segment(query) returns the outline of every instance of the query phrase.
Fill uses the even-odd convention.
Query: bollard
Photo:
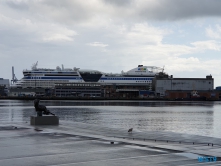
[[[109,142],[112,144],[114,144],[114,142]]]
[[[208,145],[209,147],[209,142]]]
[[[155,141],[156,143],[156,140]]]
[[[193,143],[194,145],[194,142]]]
[[[168,139],[167,142],[168,144]]]
[[[213,142],[212,145],[213,147]]]

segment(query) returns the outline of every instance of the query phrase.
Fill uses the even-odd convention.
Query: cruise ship
[[[33,63],[31,70],[23,70],[23,73],[24,77],[20,80],[15,83],[10,87],[15,88],[53,88],[55,85],[55,83],[74,83],[91,82],[95,82],[103,84],[151,84],[153,79],[159,72],[163,70],[163,69],[158,67],[152,66],[148,66],[138,65],[138,67],[132,69],[126,72],[122,71],[121,73],[117,74],[110,73],[106,73],[96,70],[90,70],[82,69],[74,67],[73,69],[69,68],[64,68],[63,64],[62,67],[57,66],[56,69],[51,69],[41,68],[37,68],[38,62],[34,64]]]

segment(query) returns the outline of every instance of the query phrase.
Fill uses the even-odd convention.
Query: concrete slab
[[[33,125],[59,125],[59,118],[56,116],[42,116],[34,117],[36,116],[31,116],[30,119],[30,124]]]
[[[221,157],[221,153],[215,152],[208,150],[207,151],[203,150],[191,150],[187,152],[199,154],[201,156],[210,156]]]
[[[200,154],[214,155],[218,157],[221,153],[216,146],[217,151],[211,151],[216,149],[210,146],[208,147],[199,145],[181,144],[162,141],[154,142],[153,140],[149,141],[140,139],[138,138],[146,137],[148,134],[153,137],[159,137],[164,136],[168,137],[171,133],[161,133],[157,132],[130,134],[120,129],[110,129],[88,124],[76,123],[72,123],[72,124],[61,121],[60,126],[38,126],[39,130],[35,130],[36,126],[31,126],[26,123],[15,123],[11,125],[21,129],[19,130],[10,129],[0,127],[0,165],[3,166],[16,165],[27,166],[36,165],[40,166],[47,165],[63,165],[61,166],[70,165],[97,165],[95,166],[104,165],[146,165],[171,165],[208,165],[208,163],[200,163],[196,157]],[[211,165],[220,165],[219,161],[215,163],[209,163]],[[176,133],[176,139],[182,139]],[[206,138],[199,137],[199,139],[206,140]],[[110,141],[114,141],[114,144],[110,144]],[[129,136],[123,140],[124,136]],[[197,139],[195,135],[193,139]],[[5,133],[7,137],[3,136]]]

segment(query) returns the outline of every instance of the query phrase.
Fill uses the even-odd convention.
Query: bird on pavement
[[[132,133],[133,128],[131,128],[127,131],[130,132]]]

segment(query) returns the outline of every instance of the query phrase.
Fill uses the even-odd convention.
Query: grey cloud
[[[144,20],[170,20],[170,21],[196,18],[221,16],[221,0],[162,0],[158,1],[154,0],[145,0],[147,1],[139,0],[101,0],[93,1],[93,3],[88,3],[88,1],[71,1],[65,0],[61,1],[57,0],[48,0],[46,1],[41,1],[42,5],[45,5],[49,8],[43,12],[48,12],[49,9],[50,13],[46,13],[54,19],[64,22],[74,22],[79,21],[83,22],[92,19],[97,16],[106,16],[109,18],[114,18],[121,19],[125,21],[132,20],[132,21],[137,20],[141,21]]]
[[[106,20],[110,18],[115,20],[122,21],[122,20],[126,22],[131,21],[166,20],[171,20],[169,21],[177,20],[190,19],[198,17],[221,16],[221,9],[220,11],[221,4],[221,0],[162,0],[158,1],[154,0],[98,0],[91,1],[73,0],[52,0],[30,1],[15,1],[12,0],[4,2],[13,9],[25,9],[29,8],[32,13],[37,13],[44,16],[46,18],[63,23],[68,24],[74,24],[79,22],[87,24],[91,22],[95,19],[101,19]]]
[[[220,11],[221,5],[221,1],[217,0],[163,0],[159,1],[156,2],[159,2],[152,5],[146,2],[138,13],[143,17],[148,19],[165,20],[172,20],[189,19],[199,17],[220,16],[221,16],[221,9]]]
[[[58,21],[68,23],[83,21],[86,21],[94,16],[93,13],[95,13],[93,7],[94,6],[88,5],[87,1],[80,1],[62,0],[63,1],[57,0],[47,0],[45,1],[41,1],[39,7],[42,7],[42,9],[39,9],[42,11],[48,16],[56,21]],[[100,12],[98,11],[97,11],[98,13]]]
[[[28,4],[22,1],[17,1],[9,0],[5,2],[8,6],[14,9],[21,10],[28,10],[29,8]]]
[[[109,4],[119,6],[127,6],[133,4],[131,3],[135,1],[133,0],[103,0],[103,2]]]

